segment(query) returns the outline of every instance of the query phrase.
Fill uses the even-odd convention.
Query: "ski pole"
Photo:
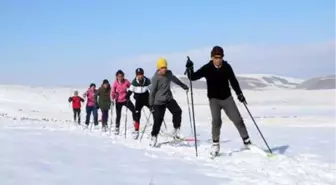
[[[188,91],[186,91],[187,102],[188,106],[189,115],[190,125],[191,131],[191,135],[193,135],[192,120],[190,106],[189,102]]]
[[[192,82],[190,78],[189,79],[189,75],[188,77],[190,84],[191,101],[192,110],[193,120],[194,133],[195,145],[195,149],[196,157],[198,157],[197,142],[196,129],[195,120],[194,107],[193,92]],[[186,69],[189,71],[187,75],[191,73],[192,71],[190,69]],[[189,56],[187,56],[188,61],[190,60]]]
[[[257,129],[262,138],[266,145],[270,153],[272,154],[272,151],[269,146],[264,137],[257,124],[249,110],[246,104],[246,102],[243,103],[248,113]]]
[[[110,123],[109,130],[109,134],[110,136],[112,131],[113,117],[113,111],[115,103],[113,103],[111,107],[111,114],[110,118],[111,116],[110,120],[111,118]]]
[[[166,123],[164,119],[163,120],[164,126],[166,130],[167,131],[168,131]]]
[[[127,126],[127,118],[128,108],[128,104],[130,100],[127,100],[126,105],[126,111],[125,124],[125,138],[126,140]]]
[[[149,123],[150,118],[152,114],[152,112],[150,112],[149,117],[148,115],[147,120],[143,130],[139,139],[139,142],[141,142],[143,136],[147,127],[147,126]]]

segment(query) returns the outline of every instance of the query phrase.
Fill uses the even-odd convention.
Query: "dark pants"
[[[212,117],[212,136],[213,142],[219,142],[220,138],[221,128],[222,124],[221,113],[222,108],[228,117],[234,124],[243,140],[249,138],[248,132],[245,124],[236,105],[232,96],[230,96],[230,97],[224,100],[214,99],[215,98],[209,99],[210,108]]]
[[[102,126],[104,127],[108,126],[107,125],[109,114],[109,110],[102,110],[101,108],[102,116]]]
[[[94,125],[97,126],[98,124],[98,115],[97,108],[94,106],[86,106],[86,119],[85,124],[88,125],[89,125],[91,114],[92,113],[93,113],[94,121]]]
[[[73,108],[74,120],[76,123],[76,119],[77,120],[78,123],[79,124],[80,124],[81,118],[80,116],[81,110],[80,108]],[[78,121],[77,119],[75,118],[78,118]]]
[[[125,106],[131,111],[133,118],[134,121],[135,119],[135,109],[133,103],[129,100],[130,101],[122,102],[117,102],[116,105],[116,127],[119,128],[120,124],[121,115],[122,107]]]
[[[140,99],[136,100],[135,107],[135,130],[138,131],[140,126],[141,112],[142,108],[145,106],[149,108],[149,103],[148,98],[142,98],[144,99]]]
[[[154,110],[153,114],[154,120],[154,122],[151,134],[152,136],[156,136],[159,134],[160,130],[164,117],[166,109],[167,108],[171,113],[173,118],[172,119],[174,128],[180,128],[181,124],[182,116],[182,110],[177,103],[174,99],[172,100],[166,104],[162,105],[155,105],[153,106]]]

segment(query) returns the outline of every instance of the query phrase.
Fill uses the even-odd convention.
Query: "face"
[[[90,86],[90,90],[94,90],[95,88],[95,86],[92,86],[91,88]]]
[[[108,84],[106,83],[102,85],[104,86],[102,87],[107,88],[108,86]]]
[[[144,78],[144,75],[142,74],[138,74],[137,77],[140,81],[141,80]]]
[[[118,74],[117,77],[118,81],[122,81],[124,79],[124,75],[122,74]]]
[[[223,65],[222,64],[223,57],[220,55],[214,55],[212,58],[214,65],[219,66]]]
[[[159,73],[162,75],[165,75],[167,71],[167,69],[168,68],[164,67],[159,69]]]

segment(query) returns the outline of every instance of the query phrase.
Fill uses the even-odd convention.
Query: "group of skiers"
[[[123,70],[118,70],[115,75],[116,79],[112,85],[112,87],[107,79],[103,80],[102,86],[96,89],[96,85],[92,83],[89,88],[82,96],[87,99],[86,108],[86,118],[85,125],[89,126],[90,117],[92,112],[94,119],[94,125],[98,126],[98,111],[100,108],[102,115],[102,128],[106,132],[109,114],[109,110],[115,106],[116,113],[115,126],[115,133],[119,134],[120,123],[122,107],[125,106],[132,114],[134,125],[134,139],[138,138],[140,125],[141,111],[144,106],[148,107],[153,117],[153,125],[151,133],[151,140],[150,145],[154,147],[157,143],[157,139],[167,108],[172,114],[172,120],[174,128],[173,137],[180,138],[180,131],[182,116],[182,110],[174,98],[170,86],[171,82],[173,82],[188,92],[189,87],[178,79],[169,68],[165,58],[159,58],[157,61],[157,70],[151,79],[146,77],[142,68],[135,69],[135,78],[130,82],[126,79]],[[186,74],[191,81],[195,81],[205,77],[207,85],[207,93],[212,119],[212,137],[213,143],[212,148],[214,153],[218,153],[220,149],[220,132],[222,123],[221,116],[221,109],[235,125],[246,147],[251,144],[250,138],[243,119],[231,94],[229,83],[236,94],[239,101],[246,104],[246,101],[234,72],[231,66],[228,62],[223,60],[224,56],[224,50],[219,46],[214,46],[211,51],[211,60],[206,64],[196,71],[194,71],[194,63],[188,58],[186,65]],[[85,100],[79,96],[76,90],[74,96],[69,98],[69,102],[73,103],[74,118],[80,125],[80,104]],[[132,93],[135,100],[135,106],[130,99]]]

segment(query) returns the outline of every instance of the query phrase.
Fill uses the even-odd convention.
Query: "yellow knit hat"
[[[165,67],[167,68],[168,67],[167,60],[164,58],[159,58],[157,61],[157,69],[159,69]]]

